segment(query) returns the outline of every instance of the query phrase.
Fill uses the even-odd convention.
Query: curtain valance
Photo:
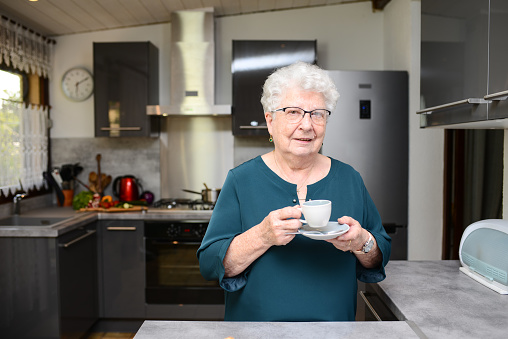
[[[51,64],[52,64],[54,41],[42,36],[3,16],[0,19],[0,65],[3,61],[7,65],[25,72],[40,75],[38,76],[49,78],[51,73]]]

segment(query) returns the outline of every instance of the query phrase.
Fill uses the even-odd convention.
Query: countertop
[[[36,209],[24,213],[20,216],[27,217],[66,218],[66,219],[49,226],[0,226],[0,237],[57,237],[90,222],[97,220],[186,220],[190,219],[209,220],[212,214],[212,210],[169,210],[150,208],[146,211],[131,211],[110,213],[106,212],[79,212],[72,209],[72,207],[59,207],[55,206]],[[8,216],[2,216],[1,219]]]
[[[460,261],[391,261],[386,268],[387,278],[379,284],[370,284],[401,321],[407,319],[414,322],[428,338],[506,338],[508,334],[508,295],[502,295],[486,287],[459,271]]]
[[[369,284],[390,308],[401,321],[383,322],[333,322],[311,323],[265,323],[217,322],[145,321],[136,335],[134,339],[157,338],[222,338],[232,337],[236,339],[249,338],[413,338],[421,338],[506,338],[508,331],[508,295],[501,295],[480,284],[459,271],[460,261],[390,261],[386,268],[387,278],[378,284]]]
[[[419,338],[407,322],[255,322],[227,322],[205,321],[145,321],[133,339],[145,339],[196,338],[219,339],[231,338],[238,339],[258,339],[275,338],[279,339],[312,338],[349,338],[353,339],[392,338]]]

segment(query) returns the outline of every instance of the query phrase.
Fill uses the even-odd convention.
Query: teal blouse
[[[344,216],[349,216],[355,219],[374,236],[383,256],[382,266],[374,269],[363,268],[353,253],[340,251],[326,241],[314,240],[298,235],[286,246],[273,246],[237,277],[224,278],[223,259],[230,243],[235,236],[260,223],[271,211],[298,204],[296,185],[286,182],[268,168],[259,156],[229,171],[216,204],[206,233],[197,254],[200,264],[201,274],[208,280],[218,280],[225,291],[225,321],[354,321],[356,310],[357,279],[364,282],[379,282],[385,278],[384,267],[390,258],[391,240],[383,228],[380,216],[368,192],[359,173],[350,166],[332,158],[330,171],[325,178],[307,187],[307,200],[327,199],[332,201],[332,221]]]

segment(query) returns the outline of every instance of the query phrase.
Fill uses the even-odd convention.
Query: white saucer
[[[346,224],[340,224],[337,222],[329,222],[326,226],[318,228],[312,228],[305,224],[297,232],[309,238],[316,240],[323,240],[332,239],[337,237],[347,232],[350,227]]]

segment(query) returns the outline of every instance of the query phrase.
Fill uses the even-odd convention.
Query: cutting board
[[[149,208],[145,206],[134,206],[130,208],[113,207],[109,208],[101,208],[103,207],[95,208],[82,208],[77,211],[79,212],[93,211],[98,212],[114,213],[123,212],[130,212],[147,210]]]

